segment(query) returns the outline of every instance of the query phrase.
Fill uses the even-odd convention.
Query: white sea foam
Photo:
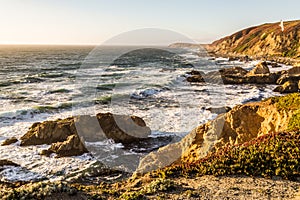
[[[144,119],[152,131],[151,138],[166,137],[183,137],[196,126],[214,118],[218,115],[205,108],[212,107],[234,106],[249,101],[255,101],[278,94],[273,92],[275,85],[262,86],[252,85],[227,85],[223,86],[200,84],[191,84],[185,81],[184,73],[191,70],[193,66],[177,67],[167,67],[162,64],[147,63],[140,66],[129,68],[116,65],[102,68],[97,67],[79,68],[77,72],[68,66],[62,67],[57,70],[49,70],[49,66],[42,70],[58,73],[62,73],[65,77],[49,78],[40,83],[32,83],[15,85],[4,88],[6,93],[0,93],[0,138],[0,142],[13,136],[19,138],[26,133],[29,127],[35,122],[64,118],[80,114],[87,114],[94,115],[99,112],[109,112],[120,114],[136,115]],[[45,145],[21,147],[18,143],[7,146],[0,146],[0,159],[9,159],[22,167],[6,167],[0,174],[1,180],[32,180],[46,178],[53,180],[63,179],[67,175],[80,172],[95,162],[95,157],[106,165],[126,169],[133,169],[138,163],[140,156],[145,154],[136,152],[131,149],[125,149],[124,145],[107,140],[87,143],[87,148],[96,150],[89,154],[85,154],[81,156],[65,158],[55,158],[55,154],[48,157],[38,155],[40,151],[49,147],[49,145]],[[208,61],[208,58],[199,58],[194,50],[193,52],[185,52],[181,54],[184,59],[194,65],[194,69],[206,72],[219,69],[223,67],[240,66],[248,70],[252,69],[259,61],[253,61],[248,63],[236,62],[228,62],[228,58],[218,58],[214,61]],[[91,96],[95,97],[112,96],[112,104],[91,104],[87,107],[78,107],[39,111],[36,107],[41,106],[61,107],[59,102],[66,103],[74,102],[76,106],[85,101],[92,103]],[[96,92],[96,85],[115,84],[117,82],[117,86],[104,91],[100,90],[96,94],[90,96],[84,93],[84,86],[91,86]],[[282,64],[282,68],[270,68],[271,72],[291,68]],[[30,66],[40,66],[42,64],[28,60]],[[77,78],[81,75],[83,85],[76,84]],[[129,96],[123,102],[117,95]],[[69,92],[51,92],[65,88]],[[139,151],[146,151],[146,148],[140,147]],[[16,77],[22,80],[22,74]],[[130,98],[135,95],[140,98]],[[28,67],[24,73],[32,68]],[[98,150],[100,154],[94,153]],[[42,66],[47,65],[46,61]],[[38,74],[42,73],[38,69]],[[157,147],[154,143],[153,148]],[[68,63],[68,60],[62,63]]]

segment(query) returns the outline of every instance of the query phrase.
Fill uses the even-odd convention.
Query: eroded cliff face
[[[193,130],[184,138],[180,142],[161,148],[158,152],[152,153],[147,156],[141,161],[137,172],[142,173],[176,163],[189,162],[194,162],[205,156],[210,152],[229,144],[238,144],[246,142],[259,136],[265,134],[272,132],[277,132],[289,130],[290,128],[299,128],[300,98],[300,93],[295,93],[286,96],[270,98],[261,102],[248,103],[243,105],[238,105],[228,112],[220,115],[215,119],[205,124],[198,126]],[[296,125],[291,127],[292,121],[295,121]]]
[[[267,100],[267,101],[236,106],[226,114],[220,115],[214,120],[198,127],[192,131],[195,136],[193,142],[187,149],[183,151],[181,158],[176,162],[194,162],[207,155],[208,152],[213,151],[227,144],[238,144],[246,142],[259,136],[265,134],[272,132],[278,132],[287,130],[289,122],[295,111],[291,110],[288,111],[277,107],[276,103],[274,103],[272,99]]]
[[[295,21],[290,21],[284,22],[284,31],[282,31],[280,26],[280,22],[274,23],[269,23],[261,25],[248,28],[240,31],[216,41],[211,44],[206,46],[208,50],[209,50],[217,54],[233,55],[240,56],[247,55],[257,57],[266,57],[270,56],[294,58],[300,58],[300,19]]]

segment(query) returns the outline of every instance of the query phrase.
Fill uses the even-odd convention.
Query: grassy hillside
[[[209,50],[217,54],[237,55],[238,56],[245,55],[261,57],[264,56],[273,57],[284,57],[297,59],[300,58],[300,19],[295,21],[290,21],[284,22],[284,31],[282,31],[280,26],[280,22],[274,23],[269,23],[261,25],[248,28],[237,32],[231,35],[218,40],[207,46]]]

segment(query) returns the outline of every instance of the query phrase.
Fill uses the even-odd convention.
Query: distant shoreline
[[[297,66],[299,66],[300,62],[300,59],[298,59],[286,57],[272,55],[258,56],[245,54],[229,53],[231,52],[225,53],[218,53],[214,51],[214,47],[210,44],[201,44],[183,43],[175,43],[168,46],[171,48],[186,48],[197,49],[201,48],[206,50],[208,55],[212,57],[222,57],[229,58],[235,60],[244,59],[242,58],[248,57],[253,60],[263,60],[275,62],[281,64]]]

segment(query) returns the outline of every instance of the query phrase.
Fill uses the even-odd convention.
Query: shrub
[[[211,153],[204,158],[194,163],[185,163],[181,165],[173,166],[162,169],[172,176],[184,176],[189,177],[207,175],[227,175],[240,174],[254,176],[261,176],[265,177],[280,176],[287,179],[292,179],[297,178],[300,174],[300,131],[296,132],[286,132],[266,134],[248,142],[238,145],[228,145],[213,153]]]

